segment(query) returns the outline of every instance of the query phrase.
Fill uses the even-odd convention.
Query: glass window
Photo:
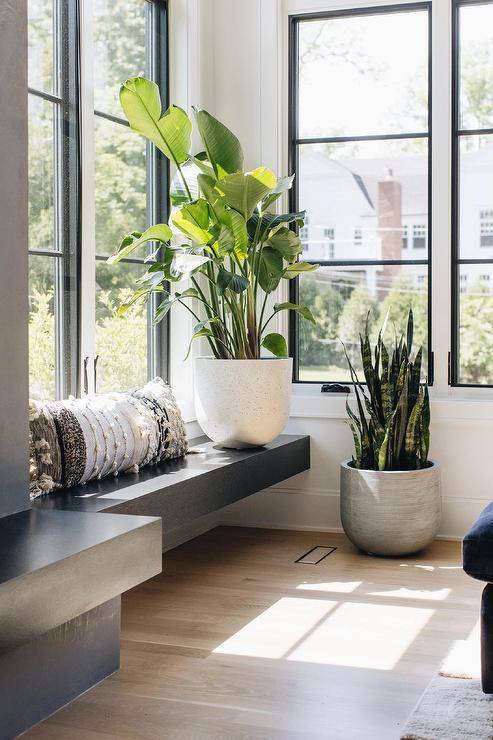
[[[78,169],[78,133],[75,79],[70,77],[70,71],[74,68],[76,55],[75,39],[76,25],[73,13],[67,5],[56,0],[29,0],[28,36],[29,40],[29,121],[29,339],[31,395],[38,399],[50,399],[68,394],[74,387],[77,375],[77,253],[78,211],[71,205],[79,199],[78,179],[74,174]],[[68,41],[64,44],[59,43],[62,38]]]
[[[295,84],[291,110],[291,161],[297,164],[292,210],[306,210],[310,224],[309,239],[305,226],[300,232],[304,250],[302,259],[323,265],[319,270],[291,283],[292,299],[309,306],[319,318],[316,328],[292,316],[297,344],[293,351],[297,360],[296,379],[303,381],[340,381],[349,380],[340,339],[354,347],[354,361],[360,332],[370,309],[372,326],[376,328],[383,316],[382,309],[391,305],[398,332],[404,330],[409,306],[415,307],[416,338],[429,348],[428,303],[429,135],[429,9],[401,6],[390,9],[359,10],[293,19],[292,72]]]
[[[127,77],[144,74],[162,83],[166,78],[166,2],[162,0],[93,0],[93,43],[78,49],[78,29],[84,18],[78,16],[80,4],[63,0],[29,0],[28,13],[29,58],[29,293],[30,383],[31,395],[42,400],[80,393],[80,348],[86,326],[92,323],[90,334],[96,344],[82,342],[94,355],[99,354],[97,391],[121,390],[142,383],[150,376],[165,373],[166,328],[164,323],[157,329],[150,327],[153,307],[140,306],[130,313],[128,320],[115,318],[116,309],[134,286],[136,278],[144,271],[143,258],[129,260],[116,267],[108,267],[106,260],[129,230],[145,229],[151,220],[167,221],[167,168],[164,158],[126,125],[119,101],[119,86]],[[83,307],[87,314],[82,317],[80,297],[87,286],[80,281],[91,271],[78,269],[80,264],[93,263],[93,253],[84,251],[79,218],[81,195],[79,187],[83,162],[79,162],[79,141],[83,138],[94,143],[94,174],[85,181],[86,198],[94,197],[96,262],[93,278],[97,304]],[[78,52],[86,69],[91,67],[95,112],[92,130],[79,130],[79,115],[88,92],[78,81]],[[162,101],[166,104],[166,91],[161,84]]]
[[[454,25],[455,43],[454,75],[458,92],[454,101],[454,164],[453,181],[458,184],[453,193],[454,217],[454,300],[458,306],[453,313],[456,319],[453,329],[451,379],[452,385],[493,385],[493,292],[490,277],[493,271],[493,207],[490,195],[493,189],[493,78],[491,71],[493,64],[493,2],[474,4],[457,2],[455,9]]]
[[[129,77],[141,74],[156,78],[156,55],[155,40],[151,30],[155,22],[155,4],[145,0],[96,0],[94,7],[95,64],[95,115],[94,120],[95,162],[96,264],[96,320],[97,392],[122,390],[144,383],[149,376],[158,373],[160,357],[156,354],[157,342],[153,334],[162,334],[163,327],[151,328],[153,306],[138,305],[123,318],[115,318],[115,311],[134,288],[136,278],[145,272],[144,254],[120,263],[117,269],[106,266],[107,256],[113,252],[125,234],[137,229],[143,231],[155,217],[166,220],[165,208],[156,197],[156,167],[163,168],[163,160],[145,140],[131,131],[123,115],[118,97],[120,83]]]

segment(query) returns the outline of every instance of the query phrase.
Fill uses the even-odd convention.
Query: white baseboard
[[[219,513],[218,523],[234,526],[245,526],[328,532],[343,532],[339,514],[339,492],[320,489],[311,489],[305,490],[274,487],[265,490],[236,503]],[[442,522],[438,537],[444,539],[461,540],[489,500],[481,498],[450,498],[444,497],[442,505]]]

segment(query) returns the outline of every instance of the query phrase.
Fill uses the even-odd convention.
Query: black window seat
[[[142,469],[138,474],[126,474],[93,482],[77,487],[38,498],[34,503],[35,508],[150,515],[162,517],[164,532],[186,525],[197,518],[216,511],[245,497],[309,469],[310,465],[310,437],[302,435],[282,435],[264,447],[241,450],[222,449],[216,446],[206,437],[191,439],[190,446],[204,451],[199,454],[188,454],[185,458]]]

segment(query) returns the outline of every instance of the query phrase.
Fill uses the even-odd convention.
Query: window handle
[[[94,365],[93,363],[94,371],[94,393],[97,393],[97,367],[99,358],[99,354],[94,357]]]
[[[87,355],[84,359],[83,364],[83,391],[86,396],[88,393],[88,366],[89,358]]]

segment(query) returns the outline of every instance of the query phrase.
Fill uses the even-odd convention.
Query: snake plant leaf
[[[256,206],[261,200],[276,185],[276,179],[274,173],[269,169],[264,167],[260,167],[248,173],[238,172],[225,176],[216,183],[216,190],[225,197],[226,204],[241,214],[246,222],[251,217]]]
[[[410,308],[408,317],[407,330],[406,350],[409,357],[411,356],[413,341],[414,327],[413,312]]]
[[[273,292],[277,287],[284,273],[283,260],[282,255],[278,252],[270,247],[264,247],[261,252],[258,267],[258,281],[262,289],[267,293]]]
[[[282,303],[276,303],[274,307],[274,312],[277,313],[284,310],[288,310],[297,313],[310,322],[314,325],[316,325],[316,322],[314,318],[312,313],[308,307],[289,302]]]
[[[193,108],[198,128],[208,159],[212,166],[217,177],[221,177],[227,174],[231,174],[242,170],[243,166],[243,152],[239,141],[235,135],[223,124],[206,111],[202,109]]]
[[[354,467],[361,468],[361,444],[356,430],[353,424],[349,421],[349,425],[353,438],[355,450],[355,454],[352,459]]]
[[[296,261],[286,267],[283,273],[282,277],[286,279],[292,279],[306,272],[315,271],[320,265],[301,261]]]
[[[171,219],[174,225],[186,236],[199,245],[205,245],[215,238],[209,227],[210,226],[209,207],[207,201],[203,199],[199,199],[195,201],[175,210],[172,214]]]
[[[126,117],[132,129],[148,138],[167,157],[177,165],[181,165],[189,159],[192,125],[186,113],[179,107],[172,105],[163,114],[161,100],[158,86],[152,81],[142,77],[134,77],[126,81],[120,88],[120,101]]]
[[[223,296],[226,289],[229,289],[235,293],[240,294],[246,290],[250,284],[249,280],[245,277],[236,273],[231,272],[222,267],[220,267],[218,271],[217,281],[218,293]]]
[[[277,333],[270,333],[264,337],[260,345],[266,349],[277,357],[284,358],[288,356],[288,351],[287,344],[285,338],[281,334]]]
[[[280,253],[287,262],[292,263],[297,259],[298,255],[302,253],[303,249],[299,236],[289,229],[285,227],[281,227],[271,236],[266,243],[266,245],[271,247]]]
[[[157,224],[142,232],[134,232],[124,237],[116,253],[110,256],[107,260],[109,264],[117,263],[132,253],[137,249],[148,242],[153,241],[159,242],[164,244],[168,243],[172,236],[171,230],[167,224]]]

